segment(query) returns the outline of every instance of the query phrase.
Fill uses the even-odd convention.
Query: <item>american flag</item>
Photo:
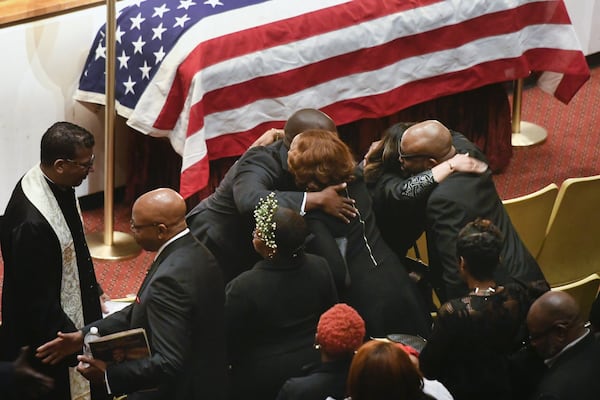
[[[169,137],[174,148],[183,157],[180,192],[186,198],[208,183],[210,159],[239,155],[267,128],[278,127],[298,108],[317,107],[329,114],[338,124],[389,115],[414,104],[493,83],[527,77],[531,71],[545,71],[537,83],[560,100],[567,103],[589,77],[589,70],[562,0],[444,0],[269,0],[138,0],[118,14],[116,37],[116,88],[117,112],[126,118],[128,125],[145,134]],[[105,27],[99,31],[91,47],[75,98],[104,105]]]

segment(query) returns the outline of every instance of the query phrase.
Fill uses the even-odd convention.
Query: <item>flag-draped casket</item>
[[[185,197],[194,193],[207,184],[209,160],[241,154],[251,142],[268,127],[279,127],[296,109],[308,107],[318,108],[329,114],[337,124],[390,115],[414,104],[494,83],[526,77],[533,71],[544,71],[539,80],[540,85],[561,101],[568,102],[589,76],[589,70],[562,1],[504,0],[411,0],[301,0],[139,0],[119,12],[116,36],[116,88],[117,112],[126,118],[128,125],[145,134],[169,137],[174,149],[183,156],[180,191]],[[104,104],[106,42],[104,26],[99,31],[91,47],[76,95],[77,100]]]

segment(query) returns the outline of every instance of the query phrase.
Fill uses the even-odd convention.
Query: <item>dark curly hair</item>
[[[399,160],[399,151],[400,141],[404,132],[416,122],[400,122],[391,126],[383,133],[381,141],[366,160],[366,165],[364,169],[364,174],[365,182],[370,183],[376,182],[384,172],[394,173],[403,177],[404,173],[401,168],[401,164]]]
[[[499,229],[489,220],[478,218],[474,221],[469,223],[461,229],[458,235],[457,245],[457,257],[463,257],[466,263],[466,267],[471,275],[476,279],[481,280],[493,279],[494,272],[500,260],[500,254],[503,243],[503,236]]]
[[[304,132],[296,136],[288,153],[288,169],[294,176],[297,187],[304,190],[313,191],[319,191],[331,185],[352,181],[354,177],[355,161],[349,147],[334,133],[326,130],[312,129]]]
[[[303,251],[303,245],[309,232],[304,219],[298,212],[288,208],[278,206],[273,216],[273,221],[275,224],[275,241],[277,245],[277,256],[280,258],[286,258],[295,257]]]

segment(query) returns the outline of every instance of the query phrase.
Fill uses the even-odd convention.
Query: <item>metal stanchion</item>
[[[116,113],[115,108],[115,67],[116,53],[115,49],[116,15],[116,0],[107,0],[106,45],[106,76],[105,80],[106,94],[105,117],[105,156],[104,160],[105,172],[104,199],[104,231],[88,234],[86,238],[92,258],[108,260],[117,260],[131,258],[139,254],[141,249],[130,234],[113,230],[114,224],[114,126]]]
[[[512,117],[512,135],[511,140],[512,146],[531,146],[545,141],[547,137],[547,130],[544,128],[531,122],[521,121],[522,96],[523,86],[523,78],[514,81],[514,83]]]

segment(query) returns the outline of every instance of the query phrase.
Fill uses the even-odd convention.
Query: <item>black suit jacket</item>
[[[225,284],[242,272],[251,268],[260,258],[253,248],[251,239],[254,222],[252,213],[243,214],[239,212],[234,201],[233,188],[233,180],[239,164],[247,155],[243,155],[241,160],[232,165],[213,194],[206,198],[187,214],[186,219],[192,234],[202,242],[215,256],[222,271]],[[252,153],[251,149],[245,154]]]
[[[307,376],[291,378],[283,385],[276,399],[277,400],[303,400],[324,399],[331,398],[340,400],[346,398],[346,383],[352,357],[334,361],[318,364]]]
[[[82,330],[86,334],[91,326],[97,326],[100,334],[104,335],[133,328],[145,328],[153,355],[149,358],[110,365],[107,370],[108,382],[113,394],[129,393],[128,399],[163,399],[167,400],[212,399],[224,399],[226,390],[226,372],[224,318],[224,287],[220,271],[214,259],[205,246],[195,240],[190,233],[167,245],[153,264],[139,290],[136,302],[124,309],[104,319],[90,324]],[[139,391],[158,387],[157,391]]]
[[[457,266],[456,243],[458,232],[468,223],[479,217],[489,219],[497,226],[504,236],[504,243],[501,253],[501,263],[497,270],[497,283],[504,283],[510,277],[523,282],[545,281],[543,274],[535,260],[526,248],[515,230],[496,190],[490,170],[483,174],[454,173],[444,180],[431,192],[426,204],[426,226],[429,261],[432,277],[432,282],[440,300],[444,302],[451,298],[463,297],[469,291],[459,276]],[[454,145],[460,153],[466,152],[480,159],[484,159],[480,151],[462,135],[453,134]]]
[[[583,400],[595,400],[600,398],[600,342],[590,332],[586,337],[560,356],[544,375],[531,400],[568,400],[572,399]]]
[[[239,212],[243,214],[252,214],[259,200],[265,197],[272,191],[276,192],[279,206],[290,208],[299,212],[305,195],[297,188],[292,174],[288,171],[287,162],[287,149],[281,140],[271,145],[264,147],[257,147],[250,149],[238,163],[233,186],[234,199]]]

